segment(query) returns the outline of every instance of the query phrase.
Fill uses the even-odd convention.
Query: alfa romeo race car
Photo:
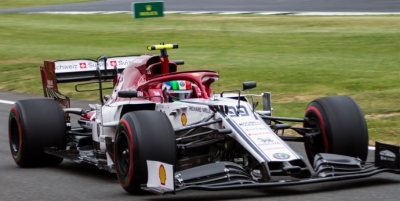
[[[375,162],[367,162],[368,146],[368,129],[361,109],[353,99],[347,96],[328,96],[311,101],[307,107],[303,118],[276,117],[272,115],[271,94],[267,92],[259,94],[243,93],[248,90],[256,87],[256,81],[243,82],[243,89],[224,91],[216,94],[210,86],[219,79],[218,72],[208,70],[178,71],[177,65],[185,64],[183,60],[169,61],[167,49],[179,48],[177,44],[162,44],[148,46],[148,50],[160,50],[160,55],[149,54],[114,57],[101,57],[97,60],[80,59],[70,60],[46,61],[40,69],[45,98],[22,100],[16,102],[11,109],[9,119],[9,143],[13,159],[18,166],[23,167],[58,165],[65,159],[80,163],[88,163],[116,174],[123,189],[132,194],[139,194],[148,191],[160,194],[173,193],[187,189],[215,190],[294,185],[367,177],[383,172],[400,173],[400,149],[396,146],[376,142]],[[75,87],[76,91],[87,91],[86,85],[94,84],[98,85],[100,100],[99,104],[90,104],[87,109],[70,107],[70,99],[58,91],[58,83],[79,82]],[[306,159],[289,146],[288,141],[303,143],[306,151]],[[112,82],[112,95],[103,95],[105,82]],[[299,135],[282,135],[286,130],[291,130]],[[73,122],[71,116],[78,116],[77,123]],[[259,108],[257,98],[263,103]]]

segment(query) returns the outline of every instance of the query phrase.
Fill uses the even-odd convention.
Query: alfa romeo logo
[[[273,157],[277,159],[286,159],[290,158],[290,155],[289,155],[285,153],[276,153],[272,155],[274,156]]]

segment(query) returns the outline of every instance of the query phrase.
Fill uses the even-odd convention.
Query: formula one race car
[[[293,185],[367,177],[383,172],[400,173],[400,147],[376,142],[375,162],[366,162],[368,151],[368,132],[363,113],[357,103],[349,96],[332,96],[320,98],[311,102],[306,109],[304,118],[272,117],[271,97],[270,93],[243,95],[243,91],[257,87],[255,81],[243,82],[243,90],[228,90],[214,95],[210,85],[219,79],[218,73],[208,70],[178,71],[177,66],[185,63],[181,61],[168,61],[167,49],[179,48],[176,44],[149,45],[148,50],[160,50],[161,55],[143,55],[112,57],[108,58],[103,56],[96,60],[81,59],[56,61],[45,61],[44,66],[40,68],[45,98],[16,101],[11,110],[9,120],[9,140],[12,156],[16,164],[23,167],[58,165],[66,158],[78,163],[88,163],[116,174],[122,187],[131,194],[139,194],[146,191],[162,194],[175,192],[187,189],[214,190]],[[100,104],[89,105],[88,109],[71,108],[69,98],[61,94],[58,89],[58,83],[82,81],[89,81],[93,82],[76,84],[76,91],[85,91],[86,85],[95,83],[100,93]],[[303,158],[285,142],[292,141],[304,143],[307,159]],[[111,96],[102,94],[106,82],[112,82],[113,86]],[[71,115],[77,115],[79,125],[75,127],[71,126]],[[299,137],[280,134],[286,130],[296,131]],[[262,103],[261,109],[257,110],[258,103],[254,98],[259,99]],[[293,121],[304,126],[292,126]]]

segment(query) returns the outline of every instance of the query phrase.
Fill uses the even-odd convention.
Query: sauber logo
[[[112,67],[116,67],[118,65],[116,60],[112,60],[111,62],[110,60],[110,64]]]
[[[86,69],[87,67],[86,63],[79,63],[80,68],[82,69]]]

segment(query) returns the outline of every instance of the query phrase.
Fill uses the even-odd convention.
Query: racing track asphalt
[[[169,195],[163,196],[151,195],[136,197],[127,195],[120,186],[115,175],[84,164],[76,164],[65,160],[60,166],[56,167],[24,169],[17,167],[12,160],[8,144],[7,127],[8,116],[11,105],[0,101],[0,200],[4,201],[69,200],[95,200],[99,201],[124,200],[232,200],[311,201],[353,201],[357,200],[368,201],[391,201],[399,199],[400,175],[394,175],[386,173],[363,179],[297,186],[252,189],[229,191],[196,191],[192,190],[180,192],[176,195]],[[367,12],[400,12],[400,0],[339,0],[335,1],[327,0],[222,0],[164,0],[166,11],[286,11]],[[131,0],[107,0],[98,2],[30,8],[5,10],[0,12],[71,11],[129,11]],[[31,95],[0,91],[0,100],[16,101],[23,99],[39,97]],[[73,100],[72,106],[86,108],[89,101]],[[304,154],[302,145],[297,143],[290,143],[294,149]],[[370,151],[368,160],[373,160],[374,151]]]
[[[400,12],[400,0],[164,0],[165,11],[261,11],[265,12],[270,11],[295,12]],[[4,10],[0,10],[0,12],[28,12],[59,11],[131,11],[131,2],[141,2],[145,0],[105,0],[103,1],[65,5],[60,5],[46,6],[31,8],[24,8]]]
[[[278,201],[285,201],[289,200],[298,201],[354,201],[358,200],[367,201],[392,201],[398,199],[400,184],[400,175],[394,175],[386,173],[367,178],[354,180],[298,186],[248,189],[229,191],[201,191],[191,190],[179,192],[175,195],[169,195],[161,196],[155,195],[137,196],[131,196],[126,193],[118,183],[116,176],[105,171],[99,170],[96,167],[84,164],[78,164],[68,161],[64,161],[60,166],[54,167],[23,169],[16,166],[11,157],[8,143],[7,126],[8,116],[11,104],[0,103],[0,201],[34,201],[71,200],[75,201],[92,200],[100,201],[121,200],[200,200],[252,200],[259,201],[263,200]],[[36,96],[4,91],[0,91],[0,100],[15,101],[30,98],[39,98]],[[88,104],[94,102],[78,100],[72,100],[72,107],[77,107],[88,108]],[[296,143],[290,143],[292,147],[304,156],[304,152],[302,144]],[[369,161],[373,160],[374,151],[369,151]]]

